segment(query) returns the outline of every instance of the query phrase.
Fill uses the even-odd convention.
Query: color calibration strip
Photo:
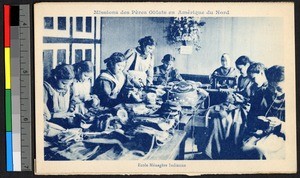
[[[16,6],[4,5],[4,40],[5,47],[4,51],[5,59],[5,100],[6,134],[6,155],[7,171],[32,171],[32,140],[31,123],[32,119],[31,102],[31,56],[30,49],[31,45],[30,40],[30,5],[22,5]]]
[[[11,102],[12,98],[11,93],[11,69],[10,48],[10,6],[8,5],[4,5],[4,45],[5,71],[5,107],[6,127],[6,157],[7,171],[13,171],[13,154],[12,129],[12,106]]]
[[[11,53],[10,57],[11,61],[11,92],[12,98],[11,102],[12,108],[12,138],[13,144],[12,148],[13,152],[13,171],[21,171],[21,134],[20,129],[21,131],[20,114],[20,57],[19,53],[20,53],[19,31],[19,6],[10,6],[10,45]]]

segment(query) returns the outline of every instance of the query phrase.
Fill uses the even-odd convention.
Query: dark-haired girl
[[[72,65],[65,64],[61,64],[51,71],[51,76],[48,80],[44,82],[44,116],[45,120],[58,124],[65,128],[67,128],[70,126],[69,123],[73,122],[73,119],[76,115],[68,109],[70,109],[70,102],[72,94],[71,93],[71,85],[73,82],[75,76],[74,71]]]
[[[243,95],[245,97],[250,97],[251,91],[252,82],[248,75],[247,76],[247,71],[248,67],[252,64],[252,61],[248,58],[250,57],[244,56],[240,56],[235,62],[236,67],[240,72],[241,75],[238,77],[238,81],[237,86],[239,93]]]
[[[131,82],[136,84],[141,87],[141,86],[146,85],[152,85],[153,83],[154,63],[154,59],[153,52],[157,43],[154,40],[151,36],[147,36],[143,38],[142,38],[137,42],[139,42],[139,46],[135,48],[127,50],[125,53],[125,57],[127,60],[126,66],[124,71],[129,74],[128,75],[129,79]],[[142,77],[143,74],[145,74],[146,81],[138,76],[138,74],[136,73],[140,72]],[[133,75],[133,73],[131,75],[130,71],[135,71],[134,74],[137,74],[137,75]]]
[[[154,68],[154,84],[157,85],[165,85],[169,82],[180,81],[184,80],[183,79],[176,68],[173,67],[174,61],[175,63],[175,58],[170,54],[166,54],[161,61],[163,64]]]
[[[81,61],[73,65],[74,67],[75,77],[74,82],[72,86],[73,94],[72,101],[76,103],[77,108],[76,109],[79,113],[84,114],[86,113],[84,103],[89,102],[93,103],[92,104],[92,105],[97,106],[100,102],[97,96],[95,95],[91,95],[91,87],[93,74],[94,70],[94,66],[91,61]]]
[[[260,158],[271,159],[284,159],[285,157],[285,117],[285,108],[284,67],[275,65],[271,67],[267,70],[265,70],[265,79],[261,80],[260,72],[253,77],[260,77],[258,80],[254,78],[257,83],[262,83],[263,80],[267,80],[267,88],[260,93],[257,93],[260,95],[253,96],[251,106],[248,117],[248,124],[249,132],[250,137],[245,137],[248,139],[245,139],[243,149],[247,151],[259,151]],[[252,76],[256,70],[259,72],[257,65],[248,69],[248,74],[252,72]],[[252,120],[251,125],[249,123]]]
[[[96,80],[93,89],[93,93],[97,95],[99,97],[102,106],[112,107],[120,103],[121,97],[120,93],[123,88],[126,81],[126,78],[123,72],[125,65],[125,57],[122,53],[116,52],[115,52],[108,58],[104,60],[107,66],[107,70],[106,70],[100,74],[100,75]]]

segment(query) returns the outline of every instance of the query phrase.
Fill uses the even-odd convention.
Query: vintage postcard
[[[204,174],[293,173],[297,170],[296,157],[295,55],[294,28],[294,3],[157,3],[150,2],[134,3],[56,3],[35,3],[34,8],[36,138],[36,151],[35,170],[36,174],[173,174],[199,175]]]

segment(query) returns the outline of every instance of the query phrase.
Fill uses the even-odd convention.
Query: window
[[[86,17],[86,32],[91,32],[91,17]]]
[[[64,49],[60,49],[58,50],[57,51],[57,63],[59,64],[66,63],[66,50]]]
[[[86,49],[85,52],[85,60],[91,61],[91,56],[92,50],[90,49]]]
[[[43,66],[44,76],[44,80],[50,77],[51,76],[51,72],[53,64],[53,50],[43,50]]]
[[[66,30],[66,17],[58,17],[58,30]]]
[[[83,31],[83,21],[82,23],[83,19],[82,17],[76,17],[76,31],[81,32]]]
[[[75,52],[75,63],[82,61],[82,50],[80,49],[76,49]]]
[[[53,29],[53,17],[44,17],[44,28],[47,29]]]

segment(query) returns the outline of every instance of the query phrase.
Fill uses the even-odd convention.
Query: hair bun
[[[110,56],[108,59],[107,57],[104,61],[104,63],[106,63],[110,61]]]
[[[163,57],[162,62],[176,61],[175,60],[175,59],[171,54],[167,54]]]
[[[156,45],[156,43],[152,36],[146,36],[144,37],[139,40],[138,39],[138,43],[141,45],[139,46],[145,46],[150,45],[151,46]]]

